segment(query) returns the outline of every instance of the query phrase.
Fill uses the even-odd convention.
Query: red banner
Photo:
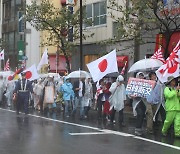
[[[180,31],[176,31],[178,32],[174,32],[171,37],[169,44],[168,51],[171,52],[173,51],[173,49],[176,45],[180,39]],[[163,46],[162,51],[163,53],[164,51],[164,47],[165,49],[166,42],[165,38],[163,34],[158,34],[157,33],[156,38],[155,52],[162,46]]]

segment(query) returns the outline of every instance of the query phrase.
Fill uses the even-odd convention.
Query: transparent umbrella
[[[163,65],[163,62],[159,61],[161,60],[154,59],[150,59],[150,58],[148,59],[143,59],[138,61],[131,66],[128,72],[128,73],[132,72],[145,71],[149,71],[158,69],[159,67]]]
[[[69,75],[66,76],[69,78],[91,78],[91,74],[89,72],[81,70],[78,70],[76,71],[71,72]]]

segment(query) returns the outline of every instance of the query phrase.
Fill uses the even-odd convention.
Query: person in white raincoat
[[[8,107],[12,106],[13,99],[12,101],[13,96],[13,92],[15,88],[15,81],[13,80],[11,81],[7,81],[6,90],[5,97],[6,95],[7,101],[7,105]]]
[[[3,80],[3,76],[0,76],[0,102],[1,106],[3,102],[2,103],[3,99],[3,94],[5,90],[5,85]]]
[[[34,104],[35,109],[38,109],[40,112],[42,102],[43,100],[42,101],[43,94],[43,90],[44,86],[43,83],[43,79],[39,79],[37,84],[35,84],[34,89],[33,87],[35,101]]]
[[[124,106],[126,99],[125,87],[123,83],[124,81],[124,77],[121,75],[119,75],[116,80],[116,82],[112,83],[112,84],[109,90],[111,93],[111,95],[109,99],[110,107],[111,105],[110,109],[112,109],[112,111],[110,119],[111,123],[113,123],[115,115],[115,112],[118,111],[119,113],[119,125],[121,126],[125,126],[123,122],[123,112]]]
[[[84,102],[84,106],[85,118],[89,117],[88,116],[88,112],[92,104],[93,94],[93,90],[91,80],[92,79],[88,78],[85,80],[85,87]]]

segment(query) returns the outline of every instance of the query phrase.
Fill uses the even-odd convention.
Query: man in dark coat
[[[17,102],[16,107],[17,113],[18,115],[21,108],[22,107],[23,107],[24,113],[27,114],[28,114],[28,108],[29,102],[30,92],[33,93],[32,83],[28,80],[26,78],[26,73],[22,72],[24,73],[21,73],[22,79],[19,79],[15,86],[14,94],[17,95]]]

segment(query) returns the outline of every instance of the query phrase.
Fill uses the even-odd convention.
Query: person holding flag
[[[9,58],[6,62],[5,66],[4,67],[4,71],[9,71],[10,69],[9,62]]]
[[[110,93],[111,91],[111,96],[109,98],[109,102],[111,106],[110,108],[112,109],[110,120],[111,120],[111,123],[113,123],[115,115],[115,112],[118,111],[119,113],[119,125],[120,127],[124,127],[125,126],[123,116],[124,103],[125,104],[127,99],[126,98],[125,87],[123,83],[124,81],[124,77],[121,75],[119,75],[116,80],[116,82],[112,83],[111,87],[109,89]]]

